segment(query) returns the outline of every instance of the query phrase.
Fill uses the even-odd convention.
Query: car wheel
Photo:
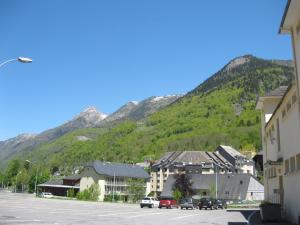
[[[199,206],[199,210],[202,210],[201,206],[200,208]]]
[[[140,207],[143,208],[142,204]]]
[[[181,210],[183,210],[183,207],[181,207]]]
[[[207,208],[204,209],[207,210]]]

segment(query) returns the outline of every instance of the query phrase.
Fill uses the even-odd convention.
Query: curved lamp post
[[[33,60],[31,58],[23,57],[17,57],[19,58],[10,59],[5,61],[1,63],[0,62],[0,67],[4,66],[6,64],[11,62],[16,61],[23,63],[31,63]]]

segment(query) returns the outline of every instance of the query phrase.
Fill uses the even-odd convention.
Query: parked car
[[[216,199],[216,204],[217,208],[226,209],[227,209],[227,202],[224,200],[220,199]]]
[[[157,207],[159,206],[159,202],[156,198],[152,197],[146,197],[142,199],[140,203],[140,206],[141,208],[146,207],[152,208]]]
[[[189,197],[185,198],[184,198],[181,203],[180,206],[181,209],[193,209],[197,208],[197,203],[191,198],[187,198]]]
[[[160,198],[162,199],[160,200],[158,208],[164,208],[162,207],[169,208],[175,208],[173,207],[177,208],[179,207],[176,200],[175,200],[171,197],[162,197],[164,198]]]
[[[53,198],[54,197],[52,193],[46,192],[42,192],[40,195],[41,197],[46,198]]]
[[[203,207],[206,211],[208,208],[212,210],[214,209],[218,209],[217,208],[216,200],[212,198],[208,197],[204,197],[206,198],[201,198],[199,203],[198,206],[200,211]]]

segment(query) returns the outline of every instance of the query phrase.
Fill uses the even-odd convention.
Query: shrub
[[[76,197],[78,200],[93,201],[98,201],[98,200],[100,193],[100,189],[98,184],[92,184],[89,188],[77,193]]]
[[[75,196],[75,192],[74,189],[69,189],[67,192],[67,197],[72,198],[76,197]]]

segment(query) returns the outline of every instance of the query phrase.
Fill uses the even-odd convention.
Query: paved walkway
[[[248,225],[291,225],[290,223],[284,222],[262,222],[261,219],[260,212],[259,210],[255,210],[248,218]]]

